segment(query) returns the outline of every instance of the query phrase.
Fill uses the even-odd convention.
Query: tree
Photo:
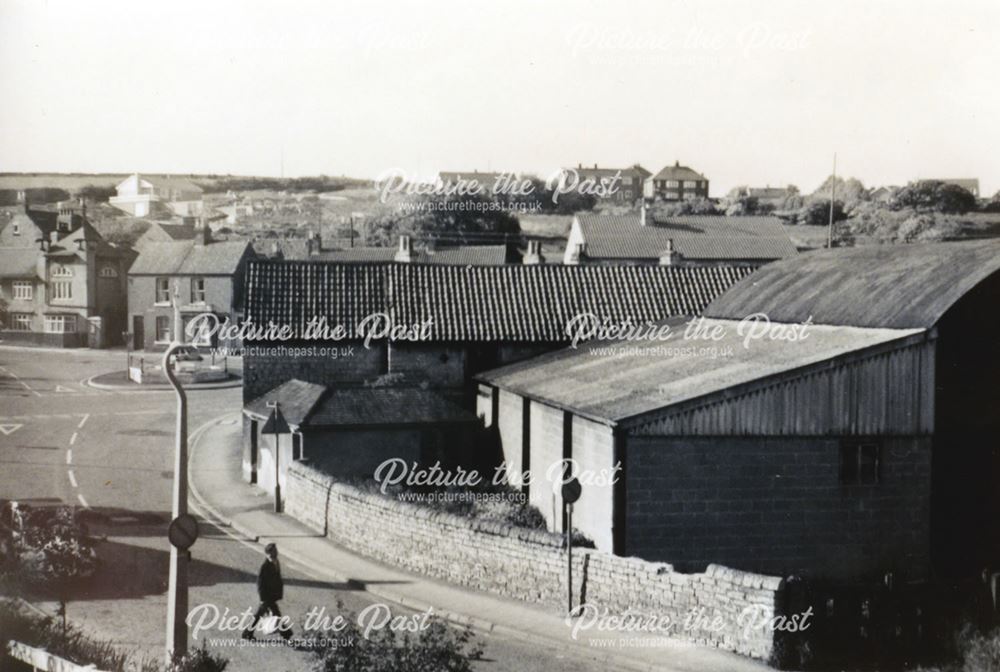
[[[111,186],[105,186],[89,184],[79,189],[76,195],[94,202],[106,202],[117,193],[115,187]]]
[[[975,196],[960,186],[939,181],[921,181],[909,185],[900,190],[891,201],[890,206],[895,210],[900,210],[906,208],[913,208],[917,210],[959,214],[965,213],[976,208],[977,204]]]
[[[796,213],[796,224],[801,225],[824,226],[829,224],[830,214],[830,201],[813,200]],[[846,219],[844,204],[839,200],[833,202],[833,219],[835,223]]]
[[[72,586],[77,580],[91,576],[96,571],[98,562],[96,551],[89,542],[85,528],[76,511],[69,507],[45,508],[32,508],[21,506],[14,515],[13,533],[15,572],[27,585],[51,591],[59,601],[64,630],[66,626],[66,608]]]
[[[707,198],[699,198],[672,202],[659,202],[655,208],[656,216],[669,217],[691,215],[719,215],[723,214],[717,205]]]
[[[842,203],[846,211],[852,211],[859,203],[869,200],[869,193],[861,181],[855,178],[847,178],[835,177],[831,175],[811,195],[809,200],[824,200],[829,203],[831,183],[835,185],[835,191],[834,198]]]
[[[479,245],[513,243],[519,242],[521,233],[519,221],[509,210],[509,204],[486,196],[458,195],[444,196],[435,195],[413,197],[403,210],[371,219],[368,224],[367,237],[368,243],[382,246],[393,245],[399,235],[409,235],[434,241],[446,245]]]

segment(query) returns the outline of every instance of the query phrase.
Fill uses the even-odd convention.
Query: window
[[[72,315],[47,315],[45,318],[45,331],[48,333],[76,333],[76,316]]]
[[[67,300],[72,299],[72,282],[68,281],[57,281],[51,283],[51,300]]]
[[[71,268],[63,265],[53,265],[51,272],[52,277],[72,277],[73,273]]]
[[[627,199],[631,199],[632,197],[632,191],[631,189],[627,189],[624,193],[625,193],[625,198]]]
[[[20,224],[18,221],[14,221],[12,225],[12,231],[13,235],[18,236],[21,234]]]
[[[666,187],[669,188],[677,188],[680,186],[680,182],[675,180],[670,180],[666,181]]]
[[[156,290],[155,302],[169,304],[170,302],[169,279],[165,277],[156,278]]]
[[[170,333],[170,319],[166,316],[158,316],[156,319],[156,342],[161,343],[166,343],[171,341]]]
[[[840,448],[840,483],[846,485],[854,485],[877,484],[880,479],[880,445],[876,442],[843,442]]]
[[[624,176],[622,179],[623,184],[626,185],[632,185],[633,179],[631,176]]]
[[[99,276],[103,278],[115,278],[119,277],[118,271],[115,267],[110,265],[102,266],[99,272]]]
[[[685,189],[692,189],[696,187],[698,182],[694,181],[685,181],[683,185]]]
[[[205,282],[205,278],[201,277],[196,277],[191,279],[191,303],[204,303],[206,299]]]
[[[10,322],[12,331],[32,331],[32,314],[26,314],[12,313]]]
[[[32,300],[33,296],[33,283],[29,281],[15,281],[13,284],[13,300]]]

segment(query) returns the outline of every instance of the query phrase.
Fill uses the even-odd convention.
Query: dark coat
[[[283,582],[280,570],[278,564],[269,560],[265,560],[260,569],[257,580],[257,589],[259,597],[262,602],[275,602],[283,598]]]

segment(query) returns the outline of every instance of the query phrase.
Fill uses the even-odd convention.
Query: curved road
[[[123,368],[125,353],[100,351],[38,351],[0,347],[0,497],[39,505],[62,503],[83,507],[92,534],[100,537],[101,571],[92,584],[77,592],[68,608],[69,619],[93,634],[159,659],[165,637],[166,590],[169,547],[164,534],[170,513],[175,402],[172,391],[121,392],[93,390],[82,383],[91,376]],[[190,604],[211,603],[238,613],[255,603],[254,579],[262,558],[260,549],[204,522],[201,535],[192,552]],[[563,656],[538,645],[491,634],[478,636],[486,651],[478,671],[580,671],[609,669],[604,661]],[[350,586],[320,580],[287,562],[284,569],[289,598],[281,604],[287,613],[302,614],[315,605],[357,611],[378,600]],[[232,670],[300,670],[309,667],[310,654],[285,647],[242,647],[226,641],[210,644],[231,659]],[[189,432],[211,419],[240,409],[241,389],[189,392]]]

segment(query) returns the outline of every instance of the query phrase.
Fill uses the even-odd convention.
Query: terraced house
[[[173,337],[173,302],[177,300],[184,325],[198,314],[210,313],[223,320],[238,322],[242,314],[243,298],[243,269],[254,253],[247,241],[217,242],[212,240],[208,228],[200,227],[193,239],[149,243],[144,246],[128,274],[128,305],[133,349],[164,350]],[[210,344],[202,341],[200,345]]]
[[[63,202],[52,208],[23,206],[0,230],[0,297],[5,303],[7,312],[0,336],[6,341],[62,347],[104,347],[120,343],[125,326],[125,283],[127,270],[134,256],[131,251],[108,244],[87,220],[84,206],[74,202]]]

